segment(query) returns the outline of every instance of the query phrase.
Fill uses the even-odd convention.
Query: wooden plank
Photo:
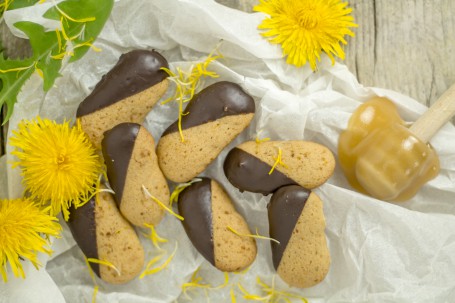
[[[359,27],[356,31],[356,37],[348,40],[349,44],[346,48],[347,57],[345,63],[364,85],[381,87],[391,89],[412,97],[425,104],[430,105],[455,81],[455,14],[455,1],[449,0],[409,0],[405,1],[385,0],[353,0],[349,2],[354,9],[354,16]]]
[[[360,82],[366,86],[373,86],[391,89],[410,96],[427,105],[432,104],[455,80],[455,14],[455,1],[451,0],[352,0],[348,3],[353,9],[353,15],[359,27],[355,29],[356,37],[348,37],[348,45],[344,47],[346,54],[346,58],[343,62],[358,78]],[[251,13],[253,6],[257,4],[258,0],[216,0],[220,3],[232,7],[238,7]]]
[[[12,59],[19,58],[24,58],[28,57],[32,55],[32,51],[28,40],[15,37],[10,31],[3,21],[0,25],[0,38],[2,42],[3,51],[7,57]]]
[[[12,35],[5,23],[0,23],[0,41],[2,41],[2,45],[5,56],[9,58],[24,58],[30,56],[32,53],[30,45],[28,40],[18,38]],[[7,129],[8,124],[2,125],[5,117],[6,117],[6,107],[3,107],[0,113],[0,156],[5,154],[5,149],[8,127]]]

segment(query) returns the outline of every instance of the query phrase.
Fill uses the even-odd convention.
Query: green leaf
[[[38,2],[40,0],[14,0],[9,4],[8,9],[8,10],[12,10],[22,8],[31,6]]]
[[[10,117],[13,111],[14,104],[21,89],[21,88],[34,71],[33,60],[29,59],[25,60],[7,60],[0,54],[0,65],[1,69],[0,74],[0,78],[2,83],[2,87],[0,93],[0,105],[6,103],[7,107],[7,113],[2,125],[6,123]],[[15,68],[16,71],[7,71]],[[22,70],[17,70],[22,68]]]
[[[12,10],[31,6],[38,2],[40,0],[0,0],[0,18],[2,17],[4,12],[7,10]],[[8,7],[5,7],[5,5],[8,5]]]
[[[110,14],[113,7],[113,0],[68,0],[58,4],[58,9],[54,7],[50,9],[43,15],[47,18],[62,21],[63,30],[72,41],[66,41],[63,36],[55,31],[46,32],[44,26],[28,21],[17,22],[14,26],[24,32],[29,38],[33,53],[32,57],[21,60],[6,60],[0,53],[0,109],[5,103],[7,106],[7,115],[3,125],[10,118],[19,93],[22,87],[36,70],[44,78],[43,90],[48,91],[60,75],[63,55],[67,52],[70,42],[74,47],[74,53],[69,62],[77,61],[86,53],[102,29]],[[23,7],[34,4],[38,0],[14,0],[8,9]]]
[[[59,52],[59,46],[56,32],[45,32],[44,26],[31,22],[24,21],[22,22],[18,22],[13,25],[24,32],[30,39],[30,43],[34,53],[33,58],[36,63],[36,68],[42,71],[44,80],[43,88],[46,92],[51,88],[56,78],[60,76],[59,72],[62,64],[62,60],[51,58],[51,55],[57,55]]]
[[[81,20],[94,17],[94,21],[85,22],[85,28],[83,29],[82,23],[73,21],[63,22],[64,29],[75,29],[71,33],[71,35],[77,35],[82,30],[84,30],[83,34],[74,40],[75,45],[88,42],[92,43],[101,31],[110,15],[113,5],[113,1],[109,0],[87,0],[83,1],[75,0],[68,0],[59,4],[58,7],[61,11],[54,7],[48,10],[43,16],[47,18],[56,20],[60,20],[62,11],[75,20]],[[91,46],[82,46],[74,50],[74,55],[70,59],[70,63],[79,60],[88,50]]]

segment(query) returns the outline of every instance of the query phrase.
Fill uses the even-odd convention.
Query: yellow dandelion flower
[[[261,33],[264,37],[268,38],[271,43],[281,44],[284,55],[287,55],[287,63],[299,67],[305,65],[308,61],[313,70],[317,70],[317,61],[321,61],[320,53],[325,52],[334,64],[334,55],[344,60],[345,54],[339,43],[348,44],[344,38],[345,35],[354,36],[354,33],[348,27],[357,27],[351,14],[352,9],[347,7],[348,3],[340,0],[260,0],[260,4],[254,7],[254,10],[267,14],[271,17],[264,19],[258,28],[265,31]]]
[[[22,121],[18,126],[18,130],[13,132],[10,143],[15,148],[12,153],[19,159],[13,163],[13,167],[19,166],[22,170],[23,182],[26,190],[29,194],[31,199],[39,202],[44,205],[51,204],[50,214],[56,216],[62,211],[66,221],[69,215],[68,208],[73,204],[76,208],[82,205],[90,198],[94,186],[97,182],[102,169],[102,165],[99,156],[81,127],[79,122],[71,128],[68,121],[58,125],[55,121],[38,118],[31,121]]]
[[[40,264],[36,253],[41,252],[51,254],[51,250],[47,246],[49,243],[49,236],[57,237],[61,229],[57,218],[49,215],[49,211],[41,209],[38,204],[28,199],[17,199],[13,200],[0,200],[0,273],[6,283],[7,281],[7,266],[8,262],[14,276],[26,278],[21,264],[21,260],[30,260],[37,270]]]

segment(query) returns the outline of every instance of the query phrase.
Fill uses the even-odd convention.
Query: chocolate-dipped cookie
[[[329,149],[322,145],[313,142],[305,141],[271,141],[259,143],[253,141],[249,141],[241,144],[231,150],[226,157],[224,164],[224,171],[226,176],[231,183],[242,191],[250,191],[267,195],[286,185],[298,184],[308,189],[314,188],[324,183],[333,173],[335,166],[335,160],[333,155]],[[278,156],[281,149],[281,161],[285,165],[278,165],[272,170]]]
[[[328,272],[330,265],[330,256],[324,231],[325,227],[325,221],[322,202],[316,194],[297,185],[290,185],[278,189],[272,196],[268,206],[269,229],[271,237],[279,241],[280,244],[271,241],[273,263],[274,267],[277,271],[278,275],[287,283],[292,286],[304,288],[314,286],[323,280]]]
[[[243,91],[239,85],[225,81],[216,83],[206,88],[192,98],[185,110],[186,115],[182,117],[181,123],[184,142],[181,141],[177,121],[168,127],[163,134],[158,144],[157,151],[160,167],[167,178],[175,182],[185,182],[191,180],[204,170],[232,140],[246,128],[254,117],[255,107],[253,98]]]
[[[67,223],[76,242],[79,246],[86,257],[109,262],[117,268],[119,272],[109,266],[93,263],[89,263],[94,272],[104,281],[114,284],[119,284],[128,282],[138,275],[144,263],[144,251],[134,229],[122,216],[119,212],[111,195],[107,192],[103,192],[98,194],[83,206],[76,209],[74,207],[70,209],[70,216]]]
[[[188,236],[197,250],[213,265],[220,270],[229,272],[242,270],[250,265],[255,259],[257,251],[255,240],[251,238],[237,235],[228,229],[228,226],[234,230],[241,234],[250,234],[249,228],[245,220],[236,210],[230,198],[221,186],[216,181],[206,178],[202,178],[202,181],[194,183],[188,187],[179,195],[178,204],[179,213],[184,217],[183,225]]]
[[[160,222],[164,215],[164,209],[143,192],[143,185],[149,193],[168,206],[170,195],[168,185],[159,167],[157,157],[155,153],[154,140],[152,136],[145,128],[138,124],[134,123],[121,123],[105,133],[102,142],[102,150],[107,170],[108,179],[111,186],[115,193],[114,197],[122,214],[128,221],[137,226],[144,227],[144,224],[156,225]]]
[[[168,64],[165,58],[155,51],[141,50],[134,50],[122,55],[117,63],[98,83],[92,92],[79,106],[77,110],[77,118],[79,118],[83,129],[88,135],[94,145],[99,149],[103,134],[107,130],[122,122],[131,122],[142,123],[145,117],[154,105],[166,91],[168,87],[167,73],[160,69],[163,67],[168,68]]]

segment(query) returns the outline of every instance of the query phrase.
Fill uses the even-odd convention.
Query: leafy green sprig
[[[4,12],[7,10],[12,10],[31,6],[38,2],[45,2],[45,0],[1,0],[0,3],[0,17],[2,17]]]
[[[7,60],[1,52],[0,57],[0,108],[7,104],[7,112],[3,124],[10,118],[19,93],[22,87],[32,74],[36,72],[43,78],[43,91],[48,91],[60,75],[63,59],[69,57],[69,63],[80,60],[90,48],[96,51],[101,51],[92,44],[101,31],[110,15],[114,0],[67,0],[54,5],[44,14],[45,18],[60,21],[60,28],[48,32],[42,25],[28,21],[20,21],[13,25],[29,37],[33,53],[31,57],[19,60]],[[39,1],[36,0],[3,0],[0,4],[0,10],[2,11],[34,5]]]

